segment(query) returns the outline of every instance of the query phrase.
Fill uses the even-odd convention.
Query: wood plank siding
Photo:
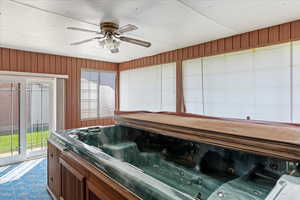
[[[133,60],[121,63],[120,64],[86,59],[61,56],[23,51],[19,50],[4,48],[0,48],[0,70],[12,71],[29,72],[60,74],[66,74],[70,76],[66,83],[66,128],[72,128],[96,125],[105,125],[114,123],[112,118],[106,118],[91,120],[80,120],[80,68],[87,68],[105,70],[112,70],[117,71],[118,76],[121,70],[127,70],[154,65],[172,62],[176,62],[178,71],[176,72],[177,78],[176,84],[177,92],[176,98],[177,104],[177,112],[183,112],[182,79],[182,61],[184,60],[209,56],[260,47],[283,43],[291,41],[300,40],[300,20],[282,24],[232,36],[191,46]],[[116,110],[119,111],[119,77],[117,76],[116,85]]]
[[[196,45],[174,50],[166,52],[151,56],[144,57],[126,62],[120,63],[119,67],[119,71],[132,69],[154,65],[185,60],[190,59],[203,57],[226,53],[243,50],[267,46],[291,41],[300,40],[300,20],[299,20],[279,25],[261,29],[241,34],[235,35],[229,37],[203,43]]]
[[[0,70],[7,71],[27,72],[38,73],[60,74],[64,74],[69,75],[69,79],[66,82],[66,113],[65,126],[67,129],[71,128],[75,128],[87,126],[98,125],[106,125],[113,124],[113,118],[102,118],[91,120],[80,120],[80,72],[81,68],[88,68],[92,69],[101,70],[117,71],[118,64],[114,63],[98,61],[86,59],[54,55],[39,53],[18,50],[5,48],[0,48]]]

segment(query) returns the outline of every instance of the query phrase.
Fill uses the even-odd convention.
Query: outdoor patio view
[[[0,157],[6,157],[18,154],[19,152],[19,97],[20,85],[17,83],[0,83],[0,111],[1,109],[0,116]]]
[[[47,148],[47,142],[49,131],[49,85],[47,84],[36,83],[32,83],[27,85],[26,92],[26,106],[27,122],[26,143],[26,147],[27,151],[35,151]]]
[[[45,149],[49,132],[48,130],[49,128],[49,88],[47,84],[33,83],[27,84],[26,91],[26,106],[25,110],[26,114],[26,148],[27,152],[37,151],[38,150]],[[0,83],[0,107],[1,111],[0,116],[0,158],[18,155],[20,151],[20,104],[20,85],[17,83]]]

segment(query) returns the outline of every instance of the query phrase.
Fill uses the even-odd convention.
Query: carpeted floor
[[[47,158],[42,158],[40,159],[32,160],[8,166],[0,167],[0,200],[52,200],[46,190],[47,180]]]

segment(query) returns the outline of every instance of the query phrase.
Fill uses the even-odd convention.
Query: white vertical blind
[[[174,63],[169,63],[169,64],[150,66],[152,67],[137,68],[137,69],[122,71],[120,73],[120,110],[125,111],[143,110],[152,111],[176,111],[176,64]]]
[[[200,114],[204,114],[203,108],[203,104],[202,77],[202,59],[197,58],[199,59],[188,60],[183,62],[182,68],[183,90],[184,100],[186,111],[186,112],[191,113]]]

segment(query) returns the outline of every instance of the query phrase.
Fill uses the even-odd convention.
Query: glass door
[[[0,84],[0,159],[5,160],[13,159],[17,158],[20,154],[20,96],[20,83],[16,82],[11,82],[1,81]]]
[[[51,124],[50,120],[52,116],[50,100],[52,87],[51,83],[47,82],[30,81],[26,85],[26,116],[27,120],[26,133],[26,148],[27,154],[32,156],[41,154],[45,152],[47,148],[47,141],[49,134],[49,130],[51,130]]]
[[[47,140],[49,135],[53,130],[55,126],[54,112],[55,94],[54,90],[55,86],[55,79],[43,78],[36,79],[25,77],[4,77],[0,76],[0,166],[3,165],[23,160],[33,156],[40,156],[46,154],[47,146]]]

